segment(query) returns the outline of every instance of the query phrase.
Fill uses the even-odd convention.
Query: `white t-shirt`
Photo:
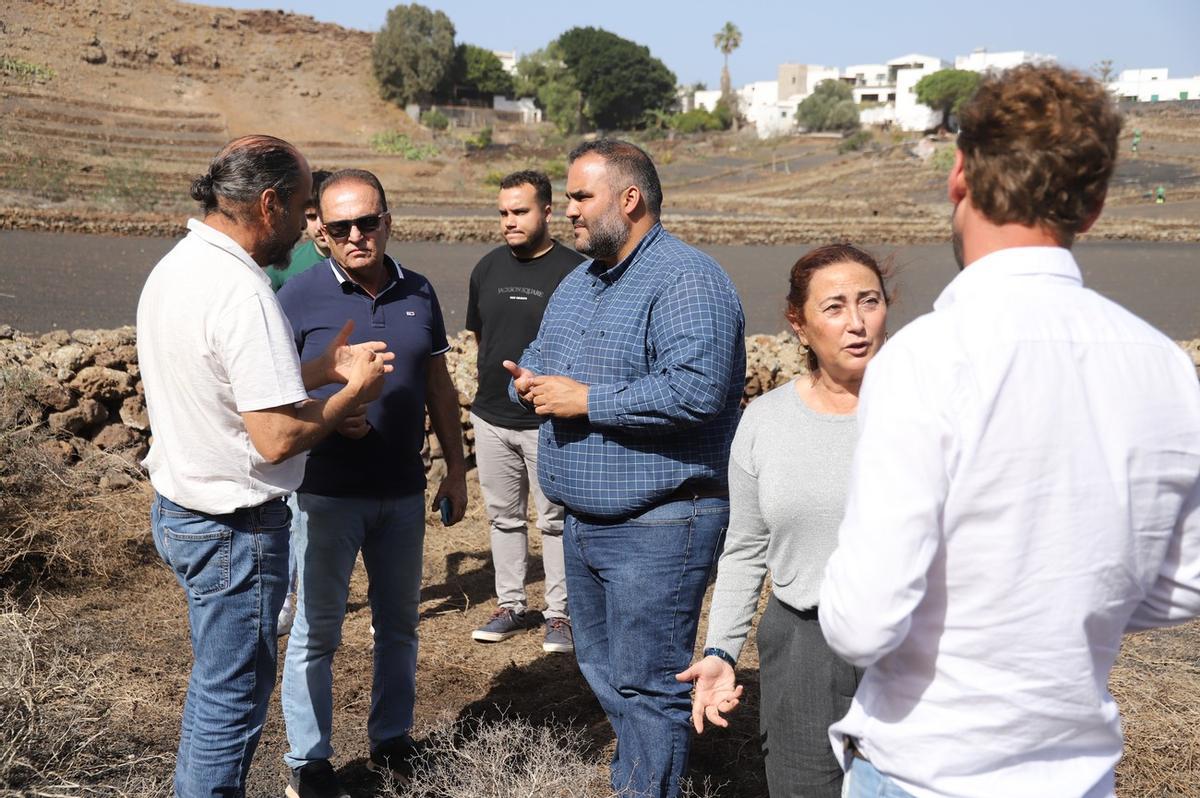
[[[830,728],[836,752],[849,735],[872,763],[916,798],[1111,798],[1123,741],[1117,707],[1106,686],[1125,631],[1177,623],[1200,614],[1200,391],[1191,361],[1173,342],[1127,311],[1086,288],[1069,250],[1024,246],[994,252],[970,265],[949,284],[930,313],[901,330],[868,366],[858,409],[860,436],[837,550],[828,563],[819,603],[821,628],[835,652],[867,670],[847,716]]]
[[[240,413],[294,404],[307,398],[290,326],[263,271],[233,239],[194,219],[188,222],[189,233],[154,267],[142,291],[137,311],[138,353],[153,438],[149,454],[143,462],[157,491],[171,501],[198,512],[217,514],[254,506],[296,490],[302,480],[305,458],[299,455],[273,466],[254,448]]]

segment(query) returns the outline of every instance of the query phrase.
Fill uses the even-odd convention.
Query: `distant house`
[[[981,73],[992,70],[1004,70],[1025,63],[1039,64],[1057,62],[1056,56],[1043,54],[1027,51],[1012,51],[990,52],[985,48],[977,48],[968,55],[964,56],[956,56],[954,68],[961,70],[967,70]]]
[[[515,51],[505,51],[493,50],[492,52],[499,60],[503,68],[511,75],[515,76],[518,73],[516,67],[518,59],[518,53]]]
[[[1158,102],[1200,99],[1200,75],[1189,78],[1170,78],[1167,68],[1123,69],[1117,79],[1107,84],[1108,90],[1119,99],[1140,102]]]

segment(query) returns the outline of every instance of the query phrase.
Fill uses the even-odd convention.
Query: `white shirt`
[[[293,404],[307,399],[292,331],[263,270],[234,240],[197,220],[188,221],[189,233],[154,267],[142,291],[137,311],[138,355],[154,441],[144,463],[157,492],[178,504],[199,512],[218,514],[257,505],[295,490],[302,480],[305,457],[297,456],[273,466],[253,446],[240,413]]]
[[[1112,797],[1115,766],[1123,750],[1118,710],[1106,686],[1125,631],[1178,622],[1200,614],[1200,390],[1192,363],[1174,343],[1132,314],[1084,287],[1070,251],[1054,248],[1013,248],[994,253],[968,266],[941,294],[932,313],[913,322],[886,344],[867,370],[858,410],[860,435],[838,547],[828,564],[819,604],[821,626],[833,650],[867,671],[846,717],[831,727],[831,740],[840,757],[848,734],[877,768],[914,796]]]

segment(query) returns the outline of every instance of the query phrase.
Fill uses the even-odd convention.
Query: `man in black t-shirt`
[[[570,653],[574,649],[567,604],[562,542],[563,508],[545,499],[537,480],[538,415],[510,401],[507,390],[511,376],[502,364],[504,360],[518,361],[526,346],[536,337],[547,303],[561,280],[586,258],[550,238],[548,227],[551,210],[551,186],[546,176],[536,171],[519,171],[502,179],[498,205],[502,232],[506,243],[485,255],[471,273],[466,325],[478,342],[478,389],[472,409],[478,473],[490,525],[498,608],[486,624],[473,632],[473,640],[497,643],[536,625],[536,613],[528,612],[524,587],[528,553],[527,520],[528,495],[532,492],[542,535],[546,601],[544,651]]]

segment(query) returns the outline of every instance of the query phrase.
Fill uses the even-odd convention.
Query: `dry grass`
[[[135,796],[151,798],[170,794],[171,757],[164,753],[146,753],[121,735],[111,734],[108,721],[113,706],[105,696],[110,690],[112,678],[104,666],[104,660],[64,643],[59,636],[60,622],[38,602],[23,610],[7,600],[0,607],[0,796]]]
[[[144,554],[142,547],[146,541],[148,494],[140,471],[124,459],[78,441],[60,440],[41,421],[41,409],[29,398],[30,386],[25,373],[15,370],[0,370],[0,591],[12,594],[27,591],[45,582],[63,582],[85,576],[107,579]],[[102,475],[120,471],[135,481],[133,488],[103,495],[97,487]],[[67,452],[76,453],[81,459],[73,465],[68,465]]]
[[[597,757],[585,731],[578,727],[552,721],[536,725],[519,717],[503,714],[498,717],[471,717],[441,724],[426,739],[411,784],[404,789],[385,783],[382,795],[418,798],[617,798],[610,785],[607,762]],[[697,784],[685,783],[682,795],[686,798],[714,798],[720,793],[707,779]]]
[[[1110,689],[1121,708],[1126,752],[1118,768],[1118,791],[1120,795],[1174,797],[1200,795],[1200,625],[1195,622],[1181,629],[1154,631],[1127,637],[1110,678]]]

